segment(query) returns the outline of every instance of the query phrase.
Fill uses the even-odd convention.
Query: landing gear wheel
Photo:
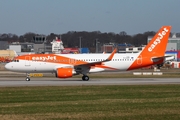
[[[26,81],[30,81],[30,77],[29,73],[26,73]]]
[[[30,81],[30,78],[28,77],[27,76],[26,81]]]
[[[83,77],[82,75],[82,80],[84,81],[88,81],[89,80],[89,76],[84,75]]]

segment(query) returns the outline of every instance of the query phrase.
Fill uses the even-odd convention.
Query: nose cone
[[[9,64],[11,63],[7,63],[5,66],[5,67],[7,70],[11,70],[12,68],[13,67]]]

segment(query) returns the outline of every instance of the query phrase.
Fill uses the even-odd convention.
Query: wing
[[[114,55],[117,51],[117,49],[114,49],[114,50],[107,59],[103,61],[99,61],[88,63],[79,64],[74,66],[76,72],[84,74],[88,73],[91,67],[96,65],[100,65],[104,62],[106,62],[111,61]]]
[[[76,67],[79,66],[91,66],[100,65],[104,62],[106,62],[111,61],[114,55],[117,51],[117,49],[114,49],[114,50],[111,54],[107,59],[103,61],[99,61],[88,63],[80,64],[76,65]]]

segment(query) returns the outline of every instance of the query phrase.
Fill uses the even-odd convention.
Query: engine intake
[[[57,68],[56,73],[56,77],[59,78],[68,78],[73,76],[73,68]]]

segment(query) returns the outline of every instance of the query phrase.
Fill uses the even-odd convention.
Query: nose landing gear
[[[26,81],[30,81],[30,78],[29,73],[26,73]]]

